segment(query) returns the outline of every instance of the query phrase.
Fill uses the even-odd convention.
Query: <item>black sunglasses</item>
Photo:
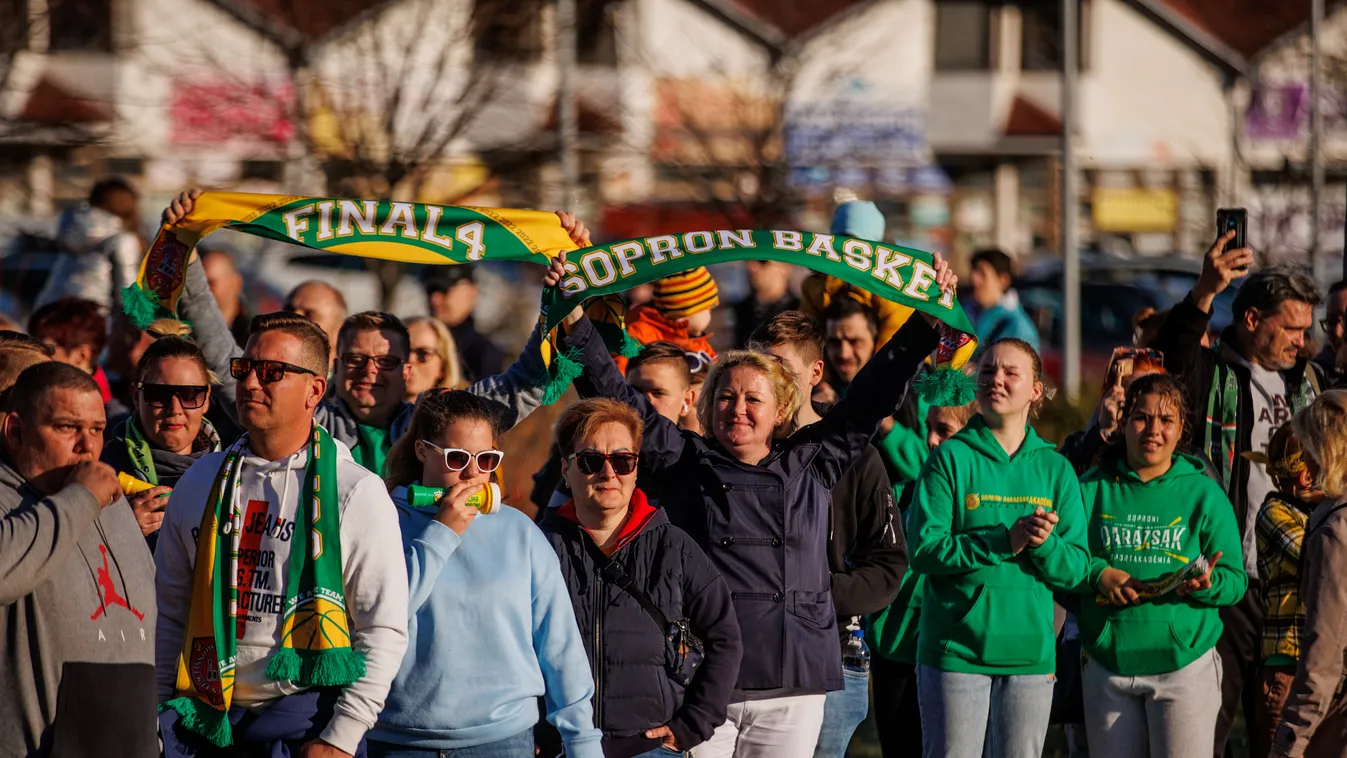
[[[180,385],[149,383],[141,383],[137,386],[146,405],[156,408],[169,407],[175,397],[184,409],[198,409],[206,403],[208,392],[208,387],[204,385]]]
[[[438,350],[431,348],[416,348],[411,351],[410,362],[420,364],[426,363],[433,358],[439,357]]]
[[[373,361],[380,371],[389,371],[401,367],[404,361],[401,357],[387,355],[371,356],[373,355],[348,353],[339,356],[342,365],[349,370],[358,371],[364,370],[370,361]]]
[[[586,451],[573,454],[569,457],[574,460],[580,471],[586,475],[596,475],[603,471],[606,462],[612,465],[614,473],[620,476],[628,475],[636,470],[639,457],[638,453],[616,453],[606,454],[595,451]]]
[[[314,371],[293,364],[271,360],[255,360],[243,358],[235,358],[230,360],[230,373],[233,378],[240,381],[245,380],[250,373],[256,372],[259,382],[263,384],[268,384],[280,381],[288,373],[316,375]]]

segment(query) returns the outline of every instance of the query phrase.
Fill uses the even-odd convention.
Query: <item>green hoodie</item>
[[[1090,657],[1119,676],[1156,675],[1178,671],[1214,647],[1223,630],[1217,607],[1237,604],[1247,589],[1241,538],[1232,506],[1219,484],[1207,476],[1201,459],[1176,453],[1168,472],[1144,484],[1123,460],[1108,461],[1083,475],[1081,485],[1089,526],[1089,549],[1093,557],[1088,582],[1079,589],[1086,594],[1079,617],[1080,638]],[[1102,569],[1112,565],[1145,582],[1155,581],[1182,568],[1201,554],[1209,559],[1219,552],[1224,554],[1211,573],[1212,587],[1182,598],[1174,593],[1125,608],[1096,604],[1093,598]]]
[[[997,675],[1046,674],[1055,672],[1053,589],[1071,591],[1086,579],[1090,563],[1085,547],[1085,521],[1078,482],[1070,463],[1029,427],[1023,444],[1013,457],[1007,455],[979,415],[931,454],[916,487],[909,522],[911,569],[924,575],[917,662],[943,671]],[[1045,544],[1016,554],[1010,549],[1009,526],[1038,507],[1056,511],[1060,520]]]

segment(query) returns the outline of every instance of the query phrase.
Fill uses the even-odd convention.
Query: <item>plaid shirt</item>
[[[1299,659],[1300,637],[1305,624],[1305,609],[1300,600],[1301,549],[1309,514],[1313,506],[1289,495],[1273,492],[1268,495],[1257,516],[1255,527],[1257,542],[1258,565],[1266,614],[1263,631],[1262,659],[1280,654]]]

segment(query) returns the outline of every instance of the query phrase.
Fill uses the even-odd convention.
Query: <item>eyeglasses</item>
[[[420,442],[442,454],[446,468],[451,471],[458,472],[466,470],[475,458],[478,470],[484,473],[494,472],[502,464],[504,453],[498,450],[485,450],[474,454],[466,450],[455,448],[443,448],[424,440]]]
[[[199,409],[206,403],[208,392],[208,387],[204,385],[181,385],[146,383],[139,383],[138,387],[145,404],[151,407],[160,408],[171,406],[173,399],[177,398],[183,409]]]
[[[349,370],[358,371],[363,371],[370,361],[373,361],[380,371],[389,371],[399,368],[404,363],[404,359],[396,356],[388,355],[372,356],[374,355],[348,353],[339,356],[342,365]]]
[[[713,362],[712,358],[706,351],[698,351],[694,352],[685,352],[685,356],[690,372],[694,374],[699,373],[708,368]]]
[[[603,471],[605,462],[610,463],[615,474],[619,476],[629,475],[635,471],[640,457],[637,453],[614,453],[606,454],[595,451],[583,451],[568,456],[575,461],[580,471],[586,475],[596,475]]]
[[[431,359],[439,356],[438,350],[431,348],[416,348],[411,351],[410,362],[418,364],[428,363]]]
[[[1329,333],[1333,331],[1344,323],[1344,319],[1341,317],[1337,318],[1320,319],[1319,323],[1321,330],[1325,333]]]
[[[235,358],[230,360],[230,373],[233,378],[240,381],[244,381],[250,373],[256,372],[259,382],[263,384],[269,384],[282,380],[285,374],[290,373],[317,375],[314,371],[295,365],[279,361],[267,360],[255,360],[243,358]]]

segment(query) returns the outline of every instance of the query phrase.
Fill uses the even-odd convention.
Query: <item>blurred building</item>
[[[1020,256],[1057,251],[1061,42],[1060,0],[577,0],[580,210],[605,238],[715,226],[826,225],[837,199],[874,198],[889,219],[890,238],[961,254],[994,243]],[[130,176],[147,196],[147,209],[191,184],[265,192],[412,197],[431,202],[544,207],[560,206],[555,8],[551,0],[19,0],[0,4],[0,66],[0,216],[43,216],[83,195],[94,178],[111,173]],[[1294,252],[1308,235],[1304,161],[1307,0],[1082,0],[1080,70],[1081,239],[1086,247],[1145,255],[1198,254],[1210,237],[1217,205],[1247,204],[1258,241]],[[1329,140],[1331,204],[1325,233],[1341,248],[1344,174],[1333,168],[1347,147],[1347,10],[1330,17]]]

